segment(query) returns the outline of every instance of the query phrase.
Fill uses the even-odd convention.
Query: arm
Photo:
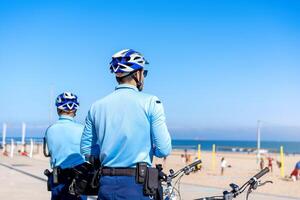
[[[47,142],[47,132],[49,128],[47,128],[47,129],[44,136],[43,141],[43,153],[45,157],[50,157],[50,152]]]
[[[85,121],[85,125],[81,139],[80,150],[81,148],[81,154],[85,156],[86,157],[94,156],[98,156],[99,154],[99,147],[97,144],[97,140],[98,140],[96,132],[93,118],[92,113],[92,108],[88,113],[88,114]]]
[[[51,131],[51,126],[49,126],[46,131],[45,134],[43,142],[43,152],[45,157],[50,157],[50,166],[52,169],[55,165],[55,161],[53,160],[52,159],[53,142],[51,136],[52,136]]]
[[[159,99],[157,97],[153,97],[151,100],[150,105],[150,121],[151,131],[152,141],[153,145],[154,155],[158,157],[164,157],[170,154],[171,150],[172,150],[171,141],[170,135],[165,121],[165,116],[163,106]]]

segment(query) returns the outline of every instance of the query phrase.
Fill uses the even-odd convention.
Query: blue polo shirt
[[[300,170],[300,161],[298,162],[297,162],[295,167],[296,169]]]
[[[64,169],[65,168],[70,168],[75,166],[84,162],[84,157],[80,153],[80,143],[83,130],[83,125],[75,122],[73,117],[67,116],[62,114],[57,121],[47,129],[45,135],[49,152],[51,156],[50,163],[52,168],[59,166]]]
[[[166,121],[163,106],[160,100],[155,96],[139,92],[136,87],[128,84],[122,84],[117,86],[114,92],[93,104],[90,109],[87,116],[81,142],[81,153],[84,155],[94,155],[99,156],[102,165],[108,167],[135,167],[136,163],[141,162],[146,162],[151,167],[153,156],[164,157],[171,153],[171,140],[169,132],[166,125]]]

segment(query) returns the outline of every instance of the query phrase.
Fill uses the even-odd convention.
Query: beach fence
[[[26,133],[27,125],[24,121],[21,125],[21,137],[7,137],[7,129],[9,126],[5,123],[3,123],[2,130],[2,139],[0,147],[2,150],[2,155],[4,156],[8,156],[12,158],[15,156],[27,156],[31,158],[32,157],[37,154],[40,154],[42,151],[42,142],[43,142],[42,138],[26,138]]]
[[[27,139],[23,142],[19,140],[17,140],[13,138],[9,138],[9,144],[7,139],[6,141],[5,148],[7,150],[3,151],[3,153],[4,156],[8,156],[9,155],[10,157],[19,156],[24,156],[33,157],[34,155],[41,154],[42,150],[42,145],[41,141],[33,138]]]

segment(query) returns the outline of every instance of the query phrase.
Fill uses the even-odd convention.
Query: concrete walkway
[[[20,199],[29,200],[37,200],[50,199],[50,194],[47,190],[46,182],[35,178],[31,176],[21,173],[18,171],[8,168],[5,163],[5,165],[0,165],[0,199],[3,200],[7,199],[10,200],[22,200]],[[17,168],[21,168],[26,171],[27,166],[24,166],[20,167],[15,167]],[[3,164],[3,162],[0,163],[1,164]]]
[[[13,200],[45,200],[50,199],[50,194],[47,190],[46,182],[46,178],[43,174],[43,170],[49,167],[47,162],[45,160],[41,160],[31,159],[23,157],[18,157],[13,159],[2,157],[0,157],[0,199],[2,200],[6,199]],[[222,194],[223,189],[210,187],[188,184],[181,184],[181,194],[182,200],[187,200],[196,199],[202,197],[219,195]],[[288,197],[284,195],[280,196],[265,194],[255,192],[251,194],[249,200],[300,200],[300,198],[294,198]],[[236,200],[245,200],[245,195],[241,195],[240,197],[236,198]],[[89,199],[97,199],[92,197]]]

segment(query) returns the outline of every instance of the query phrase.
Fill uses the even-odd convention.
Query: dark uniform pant
[[[104,176],[100,178],[100,188],[98,198],[98,200],[147,200],[152,199],[148,196],[144,196],[143,193],[143,185],[141,184],[137,184],[135,180],[135,177],[131,176]]]

